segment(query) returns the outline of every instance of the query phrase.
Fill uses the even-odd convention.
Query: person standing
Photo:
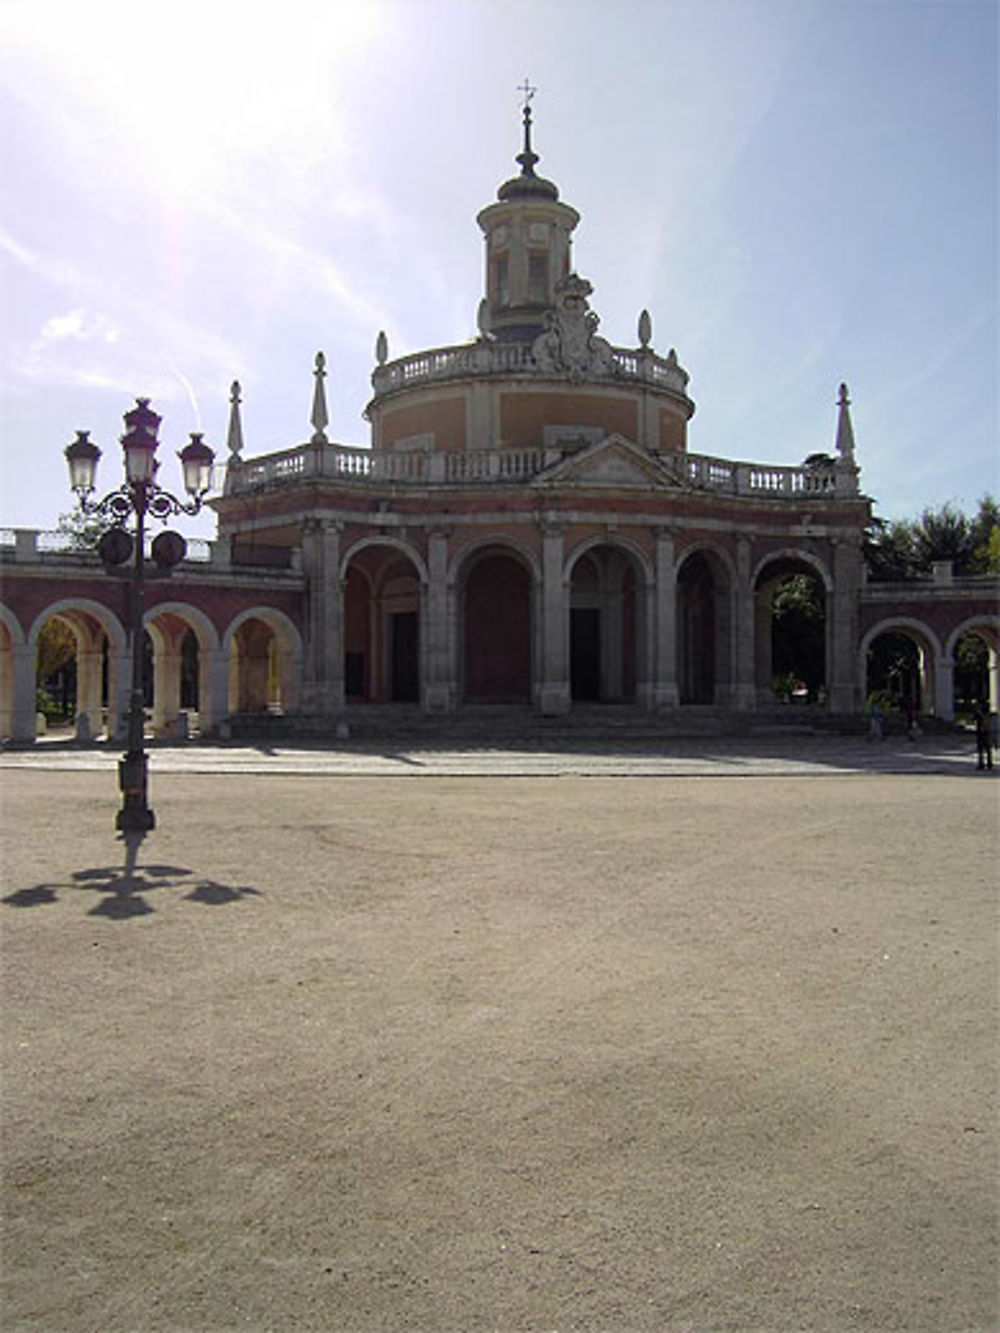
[[[977,768],[981,770],[993,768],[992,740],[990,732],[990,717],[986,706],[981,702],[976,705],[974,712],[977,756]]]

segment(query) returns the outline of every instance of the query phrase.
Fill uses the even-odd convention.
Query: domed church
[[[340,718],[358,704],[407,701],[430,713],[450,714],[468,705],[523,704],[545,715],[564,715],[578,705],[626,704],[652,712],[712,704],[717,710],[752,710],[773,701],[772,608],[774,590],[794,574],[809,579],[826,629],[818,695],[834,713],[854,712],[861,701],[857,619],[867,501],[859,492],[848,396],[842,385],[832,454],[817,453],[798,467],[707,457],[688,450],[688,428],[696,409],[676,351],[656,351],[649,312],[639,314],[636,346],[616,347],[600,335],[591,283],[575,271],[572,250],[579,214],[536,169],[530,102],[525,102],[519,168],[476,218],[485,242],[485,273],[475,341],[392,358],[383,332],[377,337],[370,403],[371,448],[350,448],[328,441],[323,355],[316,358],[311,440],[297,448],[244,459],[238,385],[233,385],[226,489],[214,506],[232,566],[300,567],[306,583],[300,653],[285,651],[282,692],[285,711]],[[266,705],[263,663],[257,698],[247,682],[241,708],[251,712]]]

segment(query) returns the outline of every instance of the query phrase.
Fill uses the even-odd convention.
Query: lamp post
[[[148,398],[137,398],[136,406],[124,415],[126,431],[121,437],[125,477],[122,485],[99,500],[92,499],[101,450],[89,440],[89,431],[79,431],[76,438],[65,450],[71,485],[83,514],[109,518],[111,526],[102,534],[98,546],[106,565],[123,565],[132,554],[130,634],[132,653],[131,691],[127,727],[127,749],[118,766],[122,802],[115,825],[124,834],[143,834],[155,828],[155,815],[148,803],[148,761],[144,746],[143,623],[145,568],[145,528],[147,516],[163,521],[175,514],[197,515],[211,483],[214,454],[198,433],[191,433],[190,441],[178,454],[182,465],[184,486],[190,498],[186,503],[161,487],[156,480],[159,415],[150,408]],[[185,543],[177,533],[160,533],[152,547],[158,565],[167,570],[184,557]],[[134,541],[125,528],[131,515],[136,519]]]

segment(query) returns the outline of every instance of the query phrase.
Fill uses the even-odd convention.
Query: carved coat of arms
[[[542,372],[567,374],[571,381],[578,383],[591,376],[612,373],[613,359],[610,343],[596,335],[600,317],[588,307],[593,287],[588,281],[572,273],[558,282],[555,291],[555,309],[547,315],[547,329],[534,340],[532,354],[537,368]]]

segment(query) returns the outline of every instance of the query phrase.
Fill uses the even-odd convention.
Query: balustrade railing
[[[386,483],[406,485],[446,484],[457,485],[529,482],[566,454],[557,448],[505,448],[496,450],[375,452],[364,448],[327,444],[307,445],[231,465],[226,479],[225,494],[244,494],[289,484],[304,478],[315,477],[373,485]],[[798,498],[811,494],[832,497],[856,495],[855,474],[832,463],[816,466],[771,466],[685,453],[662,453],[653,455],[667,475],[686,488],[759,498]]]
[[[467,378],[471,376],[520,374],[551,378],[552,371],[537,364],[528,344],[481,342],[427,350],[377,366],[371,378],[376,399],[397,391],[452,378]],[[612,347],[609,367],[602,374],[599,368],[592,367],[588,376],[598,381],[623,379],[642,382],[670,391],[685,392],[688,377],[673,359],[662,358],[648,349],[633,350]]]

